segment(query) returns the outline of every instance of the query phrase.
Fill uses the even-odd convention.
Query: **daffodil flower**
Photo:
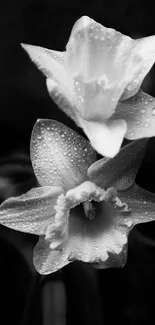
[[[155,195],[140,188],[134,182],[139,166],[144,154],[147,141],[146,139],[137,140],[122,148],[115,158],[104,158],[97,161],[95,152],[88,141],[64,125],[53,120],[38,120],[33,129],[31,141],[31,158],[34,171],[39,183],[40,187],[32,189],[27,193],[17,197],[7,199],[0,207],[0,223],[15,230],[39,235],[39,240],[34,250],[34,255],[33,259],[36,270],[42,274],[48,274],[54,272],[75,260],[91,263],[99,268],[123,266],[126,260],[127,250],[127,237],[132,227],[138,223],[148,222],[155,219]]]
[[[45,75],[49,94],[62,110],[72,118],[84,131],[95,150],[104,156],[111,157],[115,156],[119,150],[124,137],[130,140],[155,136],[155,99],[151,96],[143,92],[140,88],[143,80],[155,62],[155,36],[146,37],[135,40],[111,28],[107,28],[96,22],[88,17],[84,16],[77,21],[73,27],[66,47],[66,51],[62,52],[51,50],[37,46],[22,44],[32,60]]]

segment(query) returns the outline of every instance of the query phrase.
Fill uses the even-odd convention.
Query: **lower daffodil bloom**
[[[135,139],[155,136],[155,99],[141,90],[139,90],[143,80],[155,62],[155,36],[147,37],[135,40],[111,28],[107,28],[96,22],[88,17],[84,16],[77,21],[73,27],[65,52],[61,52],[50,50],[37,46],[22,44],[32,60],[45,75],[47,79],[47,86],[49,94],[62,110],[67,114],[83,129],[90,141],[92,146],[103,156],[112,157],[116,155],[119,150],[124,137],[131,140]]]
[[[0,208],[0,223],[10,228],[20,231],[39,235],[39,240],[34,250],[34,264],[37,271],[42,274],[48,274],[56,271],[75,260],[91,263],[96,266],[104,268],[109,267],[123,266],[126,260],[127,250],[127,237],[132,227],[138,223],[148,222],[155,219],[155,195],[140,188],[134,182],[139,166],[144,154],[147,141],[146,139],[137,140],[122,148],[115,158],[104,158],[97,161],[95,152],[88,141],[61,123],[51,120],[38,120],[33,129],[31,141],[31,159],[35,174],[41,187],[32,189],[19,197],[10,198],[3,203]]]

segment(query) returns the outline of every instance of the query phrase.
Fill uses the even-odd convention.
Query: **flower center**
[[[91,220],[95,218],[96,210],[96,208],[94,203],[91,199],[89,200],[88,200],[84,202],[83,201],[83,206],[84,212],[86,217]]]

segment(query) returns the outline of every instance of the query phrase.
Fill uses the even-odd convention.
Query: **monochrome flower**
[[[115,156],[119,150],[124,137],[131,140],[140,138],[151,137],[155,135],[155,99],[151,96],[143,92],[140,88],[143,80],[155,62],[155,36],[146,37],[135,40],[113,29],[105,27],[86,16],[79,19],[74,25],[66,47],[66,51],[62,52],[51,50],[37,46],[22,44],[32,60],[45,75],[48,91],[51,97],[65,113],[69,115],[84,131],[95,150],[104,156],[111,157]]]
[[[155,220],[155,195],[138,187],[134,182],[139,166],[144,154],[147,141],[146,139],[134,141],[121,149],[117,156],[113,158],[104,158],[96,161],[96,155],[88,141],[61,123],[51,120],[38,120],[33,129],[31,141],[31,158],[34,171],[39,183],[40,187],[32,189],[24,195],[7,199],[0,207],[0,223],[7,227],[23,232],[39,235],[39,240],[34,250],[34,264],[37,271],[42,274],[46,274],[54,272],[75,260],[87,262],[99,267],[123,266],[126,260],[127,250],[127,237],[134,224]]]

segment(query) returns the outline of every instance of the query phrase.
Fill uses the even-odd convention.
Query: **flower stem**
[[[29,321],[28,317],[29,319],[30,310],[33,299],[34,294],[35,294],[37,283],[37,274],[36,272],[34,273],[33,271],[32,275],[31,280],[28,291],[26,299],[24,311],[22,315],[20,324],[23,325],[30,325]]]

